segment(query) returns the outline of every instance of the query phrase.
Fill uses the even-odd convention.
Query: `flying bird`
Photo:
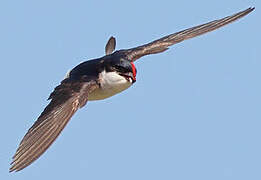
[[[112,96],[125,90],[131,86],[136,82],[136,77],[137,71],[134,62],[141,57],[146,55],[160,53],[166,51],[171,46],[184,40],[192,38],[217,29],[234,21],[248,14],[254,10],[254,8],[249,8],[245,10],[224,18],[216,20],[175,33],[166,36],[144,45],[133,48],[114,51],[116,46],[116,41],[114,37],[110,38],[106,45],[105,50],[106,55],[100,58],[94,59],[81,63],[72,69],[50,95],[48,99],[50,102],[35,122],[22,139],[12,161],[10,171],[20,171],[29,165],[42,155],[55,140],[64,128],[73,115],[78,109],[83,107],[88,101],[101,100]]]

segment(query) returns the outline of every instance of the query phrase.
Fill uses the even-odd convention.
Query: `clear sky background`
[[[83,1],[28,1],[0,1],[0,45],[1,79],[0,174],[0,180],[27,180],[31,179],[44,180],[50,179],[135,180],[153,179],[208,180],[243,180],[247,179],[256,180],[261,179],[261,110],[261,87],[260,83],[261,73],[261,38],[260,34],[261,0],[200,0],[194,1],[188,0],[178,1],[174,0],[146,1],[135,0],[127,1]],[[256,10],[238,21],[214,32],[177,44],[166,52],[141,58],[136,63],[137,71],[137,82],[125,92],[103,101],[90,102],[75,114],[55,143],[36,161],[30,166],[18,173],[8,173],[9,164],[21,139],[47,104],[46,100],[53,89],[63,78],[67,71],[82,61],[103,56],[105,44],[111,35],[117,37],[117,49],[128,48],[146,43],[168,34],[238,12],[254,5]]]

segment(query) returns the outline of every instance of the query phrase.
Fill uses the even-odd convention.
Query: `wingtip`
[[[25,168],[20,169],[12,168],[12,167],[9,169],[9,173],[15,173],[22,170],[23,169]]]
[[[110,39],[115,39],[115,37],[113,36],[111,36]]]
[[[246,9],[241,11],[242,12],[237,13],[239,14],[243,14],[246,15],[253,11],[255,8],[256,7],[250,7]]]
[[[13,161],[10,163],[11,167],[9,169],[9,173],[16,172],[17,172],[17,169],[15,168],[14,161]]]
[[[13,166],[9,168],[9,173],[16,172],[16,171]]]
[[[245,10],[240,13],[244,16],[247,15],[256,9],[254,8],[256,7],[250,7]]]
[[[13,163],[14,165],[14,159],[13,161],[15,154],[12,158],[12,160],[10,164],[11,167],[9,169],[9,173],[13,172],[15,170],[14,167]]]
[[[247,12],[247,14],[255,10],[255,7],[250,7],[245,10],[243,11]]]

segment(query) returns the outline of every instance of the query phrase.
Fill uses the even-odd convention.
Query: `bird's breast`
[[[128,88],[132,85],[132,81],[131,79],[127,79],[124,77],[115,72],[108,72],[104,71],[100,73],[99,78],[100,88],[99,88],[95,90],[91,93],[89,94],[88,99],[89,101],[96,100],[100,100],[108,98],[123,91]]]

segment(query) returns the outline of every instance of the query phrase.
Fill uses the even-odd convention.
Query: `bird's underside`
[[[62,81],[60,85],[56,87],[50,96],[51,101],[50,102],[33,125],[28,131],[22,140],[14,156],[11,165],[10,172],[15,171],[20,171],[29,165],[42,155],[58,136],[72,116],[77,110],[85,105],[88,100],[88,96],[91,96],[93,92],[100,92],[96,90],[101,88],[98,77],[94,76],[83,75],[78,78],[73,78],[73,73],[69,73],[66,79]],[[115,59],[125,59],[131,63],[135,61],[141,57],[146,55],[164,52],[170,46],[184,40],[192,38],[217,29],[242,17],[254,10],[254,8],[248,8],[248,9],[227,17],[181,31],[164,37],[144,45],[129,49],[118,50],[114,52],[116,42],[114,38],[110,38],[106,46],[106,56],[94,60],[90,63],[97,63],[97,67],[105,61],[111,61]],[[128,78],[134,80],[136,74],[136,70],[133,64],[130,64],[133,66],[129,68],[132,73],[126,74],[128,73],[122,74],[118,72],[117,73],[126,79],[126,83],[132,83],[132,81],[128,82]],[[123,78],[120,82],[125,82]],[[84,67],[81,64],[79,68]],[[135,71],[135,75],[133,76],[133,71]],[[75,67],[73,72],[77,70]]]

